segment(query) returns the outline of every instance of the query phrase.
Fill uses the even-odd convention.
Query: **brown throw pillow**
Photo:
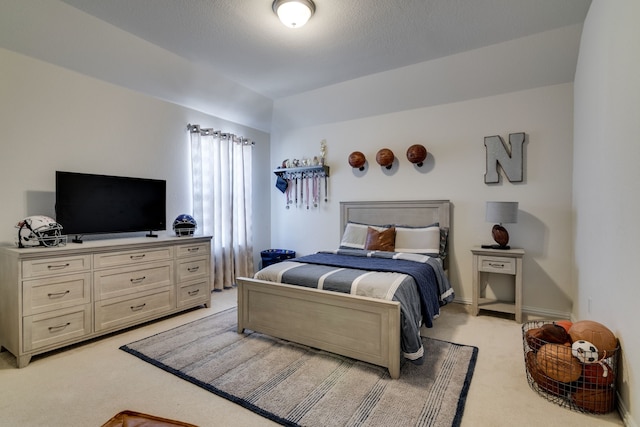
[[[364,249],[369,250],[394,251],[395,247],[395,239],[396,231],[394,226],[390,228],[382,231],[378,231],[374,228],[368,227],[366,240]]]

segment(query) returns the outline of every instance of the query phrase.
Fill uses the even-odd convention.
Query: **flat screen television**
[[[81,242],[82,235],[89,234],[126,233],[147,231],[149,237],[157,237],[152,231],[166,230],[166,181],[153,179],[91,174],[61,171],[56,171],[56,193],[55,202],[56,222],[62,225],[64,234],[77,236],[73,242]]]

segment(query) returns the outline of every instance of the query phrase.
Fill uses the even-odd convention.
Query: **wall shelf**
[[[318,207],[321,199],[321,192],[324,192],[324,202],[328,202],[328,187],[329,167],[325,165],[317,165],[313,166],[308,166],[289,168],[277,168],[272,172],[278,176],[278,183],[276,183],[276,187],[286,194],[286,207],[288,210],[291,204],[294,207],[301,207],[306,206],[307,209]],[[321,184],[321,180],[324,180],[324,185]],[[283,180],[287,183],[282,182]]]
[[[293,179],[308,178],[316,176],[321,177],[329,177],[329,173],[330,169],[329,166],[323,165],[318,165],[316,166],[309,166],[290,168],[278,168],[273,171],[274,174],[281,177],[285,179]]]

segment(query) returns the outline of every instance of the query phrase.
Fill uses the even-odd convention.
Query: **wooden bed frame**
[[[388,368],[391,378],[399,379],[401,354],[400,343],[400,306],[398,302],[375,299],[248,278],[238,278],[238,334],[247,329],[313,347]],[[398,224],[413,226],[425,226],[437,222],[443,227],[450,227],[450,203],[446,200],[430,201],[395,201],[341,202],[341,234],[348,221],[377,225]]]

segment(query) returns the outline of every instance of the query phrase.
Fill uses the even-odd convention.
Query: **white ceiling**
[[[316,13],[304,27],[295,30],[283,26],[272,11],[272,0],[61,0],[69,5],[184,58],[192,63],[214,69],[229,79],[273,100],[367,75],[389,70],[583,22],[591,0],[316,0]]]

